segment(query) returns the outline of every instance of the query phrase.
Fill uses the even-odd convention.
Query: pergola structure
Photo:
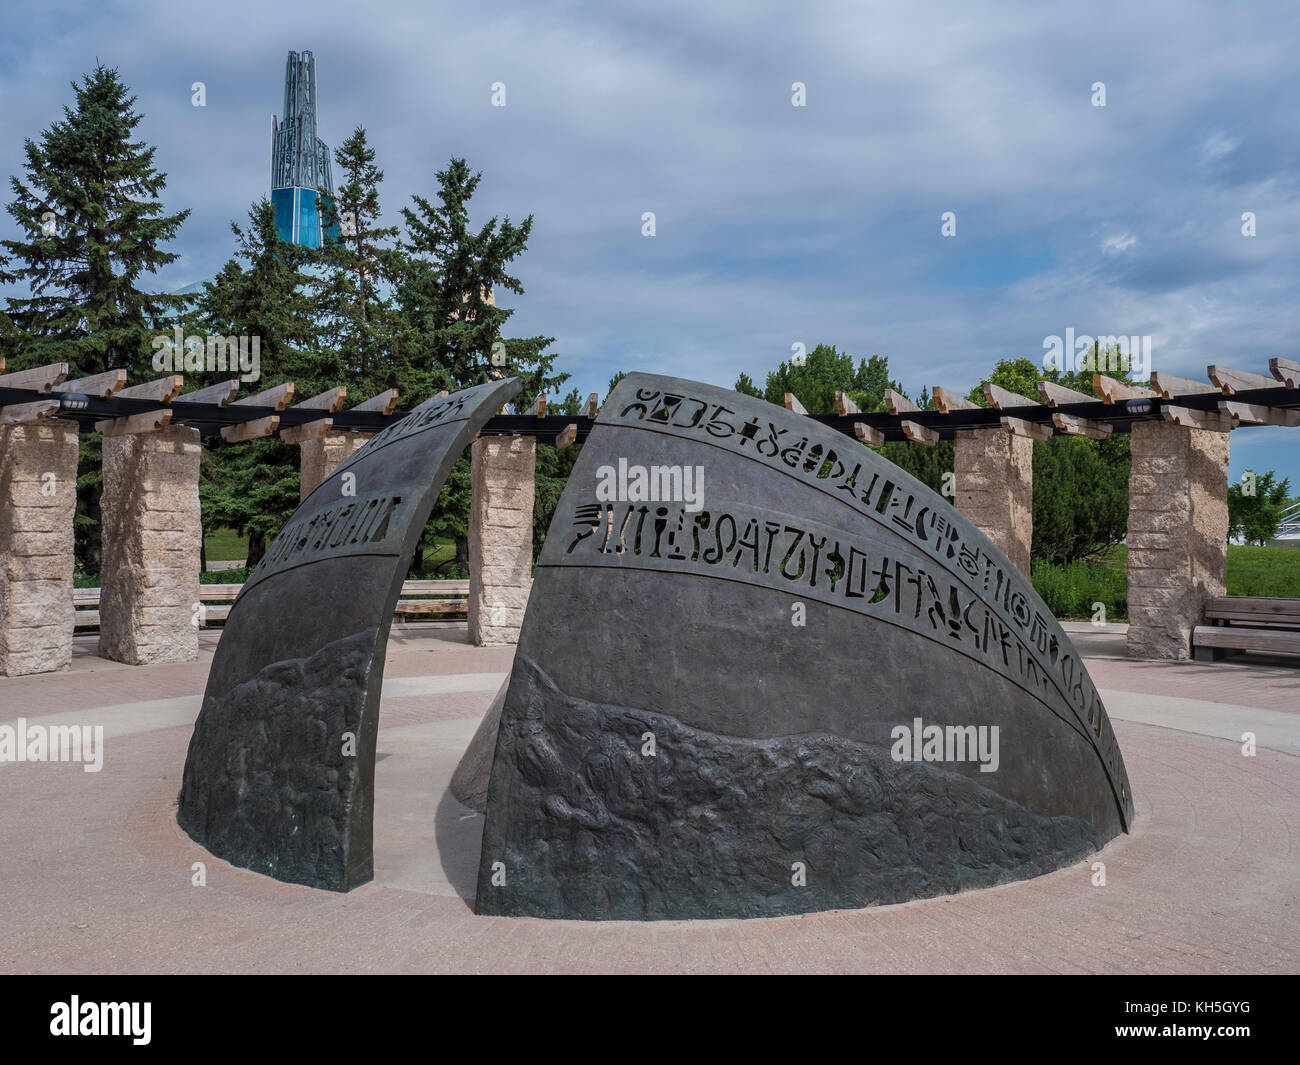
[[[73,530],[79,431],[103,435],[101,655],[132,664],[194,660],[197,655],[197,597],[201,535],[198,488],[202,436],[237,442],[271,435],[300,446],[303,499],[372,434],[402,417],[395,388],[347,408],[345,386],[297,402],[290,382],[238,399],[238,380],[184,393],[181,374],[127,387],[125,369],[68,381],[67,363],[0,375],[0,676],[59,670],[70,663],[73,626]],[[1269,376],[1213,365],[1205,382],[1154,372],[1148,389],[1095,375],[1100,400],[1042,380],[1035,400],[986,383],[987,409],[940,385],[933,388],[937,410],[923,411],[895,392],[886,393],[888,413],[864,414],[840,393],[838,414],[807,416],[871,446],[904,439],[928,445],[953,439],[955,504],[1027,574],[1032,533],[1032,443],[1057,434],[1101,439],[1115,432],[1132,434],[1128,537],[1129,653],[1140,658],[1190,658],[1190,638],[1208,599],[1223,595],[1226,560],[1228,433],[1241,425],[1300,425],[1300,363],[1275,357]],[[586,437],[599,406],[593,393],[578,417],[549,415],[544,395],[525,410],[491,418],[472,446],[470,635],[476,643],[513,643],[517,637],[531,584],[531,534],[536,440],[567,446]],[[786,408],[805,414],[796,396],[786,395]]]

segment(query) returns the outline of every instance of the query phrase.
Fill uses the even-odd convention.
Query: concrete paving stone
[[[1291,719],[1300,727],[1300,673],[1272,665],[1131,662],[1113,654],[1122,632],[1079,636],[1096,684],[1105,691],[1133,785],[1136,814],[1133,831],[1086,860],[1033,880],[901,905],[761,920],[682,922],[582,922],[476,917],[465,900],[473,894],[480,818],[442,802],[459,752],[511,665],[513,647],[468,647],[464,622],[396,625],[389,649],[377,764],[376,880],[346,895],[289,885],[229,865],[202,850],[175,824],[175,799],[193,720],[219,632],[204,630],[197,663],[129,667],[96,658],[93,635],[76,637],[71,671],[0,680],[0,720],[97,721],[105,726],[104,768],[99,774],[60,764],[0,765],[0,900],[9,919],[0,970],[11,972],[883,972],[1206,972],[1295,972],[1300,966],[1300,847],[1300,746],[1290,745]],[[1257,721],[1260,747],[1252,759],[1241,756],[1238,729]],[[1106,862],[1107,887],[1092,887],[1092,861]],[[189,884],[196,860],[206,865],[207,887]]]

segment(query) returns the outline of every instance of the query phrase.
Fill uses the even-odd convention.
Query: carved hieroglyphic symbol
[[[416,545],[450,468],[486,421],[518,392],[519,382],[512,378],[431,400],[381,432],[336,469],[297,509],[246,583],[232,609],[216,653],[184,770],[177,821],[193,838],[227,861],[288,881],[345,891],[371,879],[375,741],[386,644],[394,608]]]
[[[758,915],[909,898],[1030,875],[1076,860],[1128,826],[1133,807],[1121,756],[1101,700],[1076,650],[1027,580],[963,514],[880,455],[808,419],[735,392],[635,373],[623,379],[606,402],[569,481],[544,545],[496,740],[477,899],[480,912],[597,918]],[[899,765],[889,759],[891,728],[916,717],[952,727],[998,727],[1004,748],[996,773],[960,765]],[[704,470],[703,501],[598,496],[598,469],[617,463]],[[626,755],[643,731],[655,731],[657,756],[650,760]],[[789,884],[790,861],[807,866],[807,891]],[[790,626],[790,603],[806,607],[807,625]],[[769,758],[773,780],[747,778]]]

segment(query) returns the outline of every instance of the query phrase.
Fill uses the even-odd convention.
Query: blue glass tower
[[[272,116],[271,173],[271,198],[280,237],[287,242],[318,249],[323,239],[339,239],[338,226],[323,228],[318,197],[322,189],[328,196],[333,194],[329,148],[317,135],[317,89],[314,57],[310,51],[289,51],[286,65],[283,118],[280,123]]]

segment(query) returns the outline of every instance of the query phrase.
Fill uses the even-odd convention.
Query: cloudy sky
[[[517,267],[527,293],[513,299],[512,335],[554,335],[560,365],[584,391],[601,391],[617,369],[666,372],[730,387],[743,369],[759,380],[799,343],[830,343],[857,356],[883,354],[909,393],[936,383],[966,391],[1001,357],[1042,358],[1045,337],[1065,334],[1150,335],[1154,368],[1200,379],[1211,361],[1266,373],[1267,357],[1300,355],[1300,64],[1300,9],[1295,4],[1145,3],[930,4],[649,2],[591,3],[311,3],[46,0],[9,21],[0,48],[0,173],[17,171],[24,137],[36,137],[73,98],[68,83],[101,61],[119,69],[146,117],[140,130],[169,176],[166,206],[192,209],[160,286],[173,289],[212,275],[233,252],[229,227],[268,186],[270,114],[280,112],[286,51],[310,49],[318,60],[320,134],[332,147],[363,124],[386,172],[384,204],[391,221],[412,193],[432,194],[434,172],[459,155],[484,172],[474,217],[535,215],[532,245]],[[1300,490],[1300,430],[1262,429],[1234,432],[1232,472],[1277,468]],[[205,82],[206,107],[191,106],[193,82]],[[506,107],[492,107],[492,83],[506,84]],[[956,212],[956,236],[941,236],[942,215]],[[806,85],[806,106],[792,106],[793,83]],[[656,235],[641,235],[645,211],[655,212]],[[1257,236],[1242,235],[1245,211],[1255,213]],[[1105,107],[1094,106],[1096,82],[1105,83]]]

